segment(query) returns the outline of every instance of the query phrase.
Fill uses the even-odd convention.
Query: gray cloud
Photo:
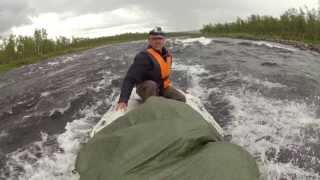
[[[17,0],[13,1],[9,0],[1,0],[0,3],[0,32],[4,32],[10,29],[11,27],[20,25],[30,23],[30,21],[27,16],[33,14],[34,10],[28,6],[28,5],[25,1],[21,0]]]
[[[211,22],[221,22],[233,20],[238,16],[241,17],[247,16],[253,13],[258,14],[278,15],[290,7],[300,7],[304,4],[310,4],[310,2],[317,0],[304,0],[304,3],[296,3],[300,0],[285,0],[287,1],[271,0],[267,1],[261,0],[192,0],[188,1],[182,0],[164,0],[160,1],[140,0],[61,0],[50,1],[36,0],[28,0],[27,2],[23,0],[1,0],[0,5],[0,33],[10,29],[13,26],[18,26],[24,24],[29,23],[28,15],[32,14],[34,15],[49,12],[55,12],[59,13],[68,12],[72,12],[75,16],[77,15],[110,11],[122,7],[137,6],[151,16],[150,19],[162,19],[161,23],[157,22],[147,22],[151,25],[160,25],[169,27],[169,29],[184,30],[196,29],[200,28],[203,24]],[[110,24],[115,24],[118,22],[113,22]]]
[[[165,21],[164,26],[173,27],[169,29],[177,29],[181,30],[186,29],[196,29],[202,26],[204,23],[226,21],[235,19],[238,16],[242,17],[247,16],[253,13],[258,14],[263,14],[278,15],[290,7],[297,7],[315,0],[305,0],[301,5],[297,5],[298,0],[286,0],[282,1],[276,0],[271,0],[267,1],[263,0],[192,0],[188,1],[182,0],[164,0],[160,1],[140,0],[97,0],[93,1],[89,0],[61,0],[51,1],[50,3],[40,0],[35,0],[39,6],[38,10],[48,11],[52,10],[56,12],[70,10],[77,14],[88,13],[92,13],[104,11],[109,11],[117,8],[135,5],[147,12],[152,16]],[[151,25],[156,25],[158,22],[150,22]],[[53,10],[52,7],[56,7]]]

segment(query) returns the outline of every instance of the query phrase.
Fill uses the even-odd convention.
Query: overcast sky
[[[0,0],[0,35],[5,37],[8,33],[27,35],[31,35],[35,28],[46,28],[50,37],[55,37],[60,35],[69,37],[73,36],[82,37],[92,37],[105,36],[129,32],[140,32],[147,31],[156,26],[161,26],[167,31],[174,31],[193,30],[200,29],[204,24],[231,21],[236,19],[236,17],[246,17],[252,14],[258,14],[278,16],[286,10],[290,8],[297,8],[306,6],[310,8],[318,8],[318,0],[164,0],[160,1],[144,0],[46,0]]]

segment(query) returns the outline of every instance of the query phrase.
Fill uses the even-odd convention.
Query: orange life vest
[[[154,60],[156,60],[159,65],[160,65],[161,77],[163,81],[163,83],[164,89],[168,88],[171,84],[171,82],[169,78],[171,71],[172,60],[172,56],[170,55],[166,58],[166,62],[164,59],[158,52],[151,48],[147,49],[148,52]]]

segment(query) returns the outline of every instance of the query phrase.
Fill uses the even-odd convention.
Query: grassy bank
[[[107,37],[103,37],[90,39],[79,38],[75,38],[71,40],[63,37],[54,41],[46,38],[44,30],[44,35],[40,33],[37,38],[36,32],[34,37],[17,37],[11,36],[6,42],[3,46],[0,51],[0,73],[3,73],[15,68],[25,65],[36,63],[46,59],[55,57],[71,53],[80,52],[89,49],[105,45],[112,44],[134,41],[147,39],[148,35],[147,33],[130,33]],[[186,32],[171,32],[173,33],[168,33],[168,37],[175,37],[184,36],[195,37],[200,35]],[[22,44],[25,48],[28,44],[30,49],[22,48],[19,52],[19,48]],[[39,32],[38,30],[35,31]]]
[[[202,33],[203,36],[208,37],[224,37],[241,39],[254,40],[259,40],[277,42],[290,42],[295,43],[293,42],[300,43],[304,43],[311,46],[312,45],[316,45],[314,46],[320,45],[320,40],[301,39],[292,38],[284,37],[277,35],[263,35],[259,34],[241,33]]]
[[[221,23],[215,24],[210,24],[204,25],[201,31],[205,36],[210,37],[226,37],[247,39],[254,40],[263,40],[279,42],[292,45],[296,45],[300,47],[318,47],[320,43],[320,13],[315,10],[303,9],[290,9],[285,12],[279,17],[275,17],[264,15],[252,15],[245,19],[238,18],[236,21],[222,24]]]
[[[49,58],[50,58],[67,54],[71,53],[78,52],[89,49],[94,47],[93,45],[92,47],[88,47],[76,48],[69,49],[46,54],[44,55],[32,57],[21,59],[7,63],[0,64],[0,74],[6,72],[10,70],[24,65],[33,64]]]

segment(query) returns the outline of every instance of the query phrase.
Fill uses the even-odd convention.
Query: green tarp
[[[76,168],[80,175],[80,180],[259,180],[259,174],[257,166],[254,159],[245,150],[238,146],[227,142],[223,142],[222,138],[212,126],[198,113],[186,104],[180,102],[157,97],[151,97],[143,104],[119,118],[96,134],[89,142],[82,147],[78,156],[76,164]]]

